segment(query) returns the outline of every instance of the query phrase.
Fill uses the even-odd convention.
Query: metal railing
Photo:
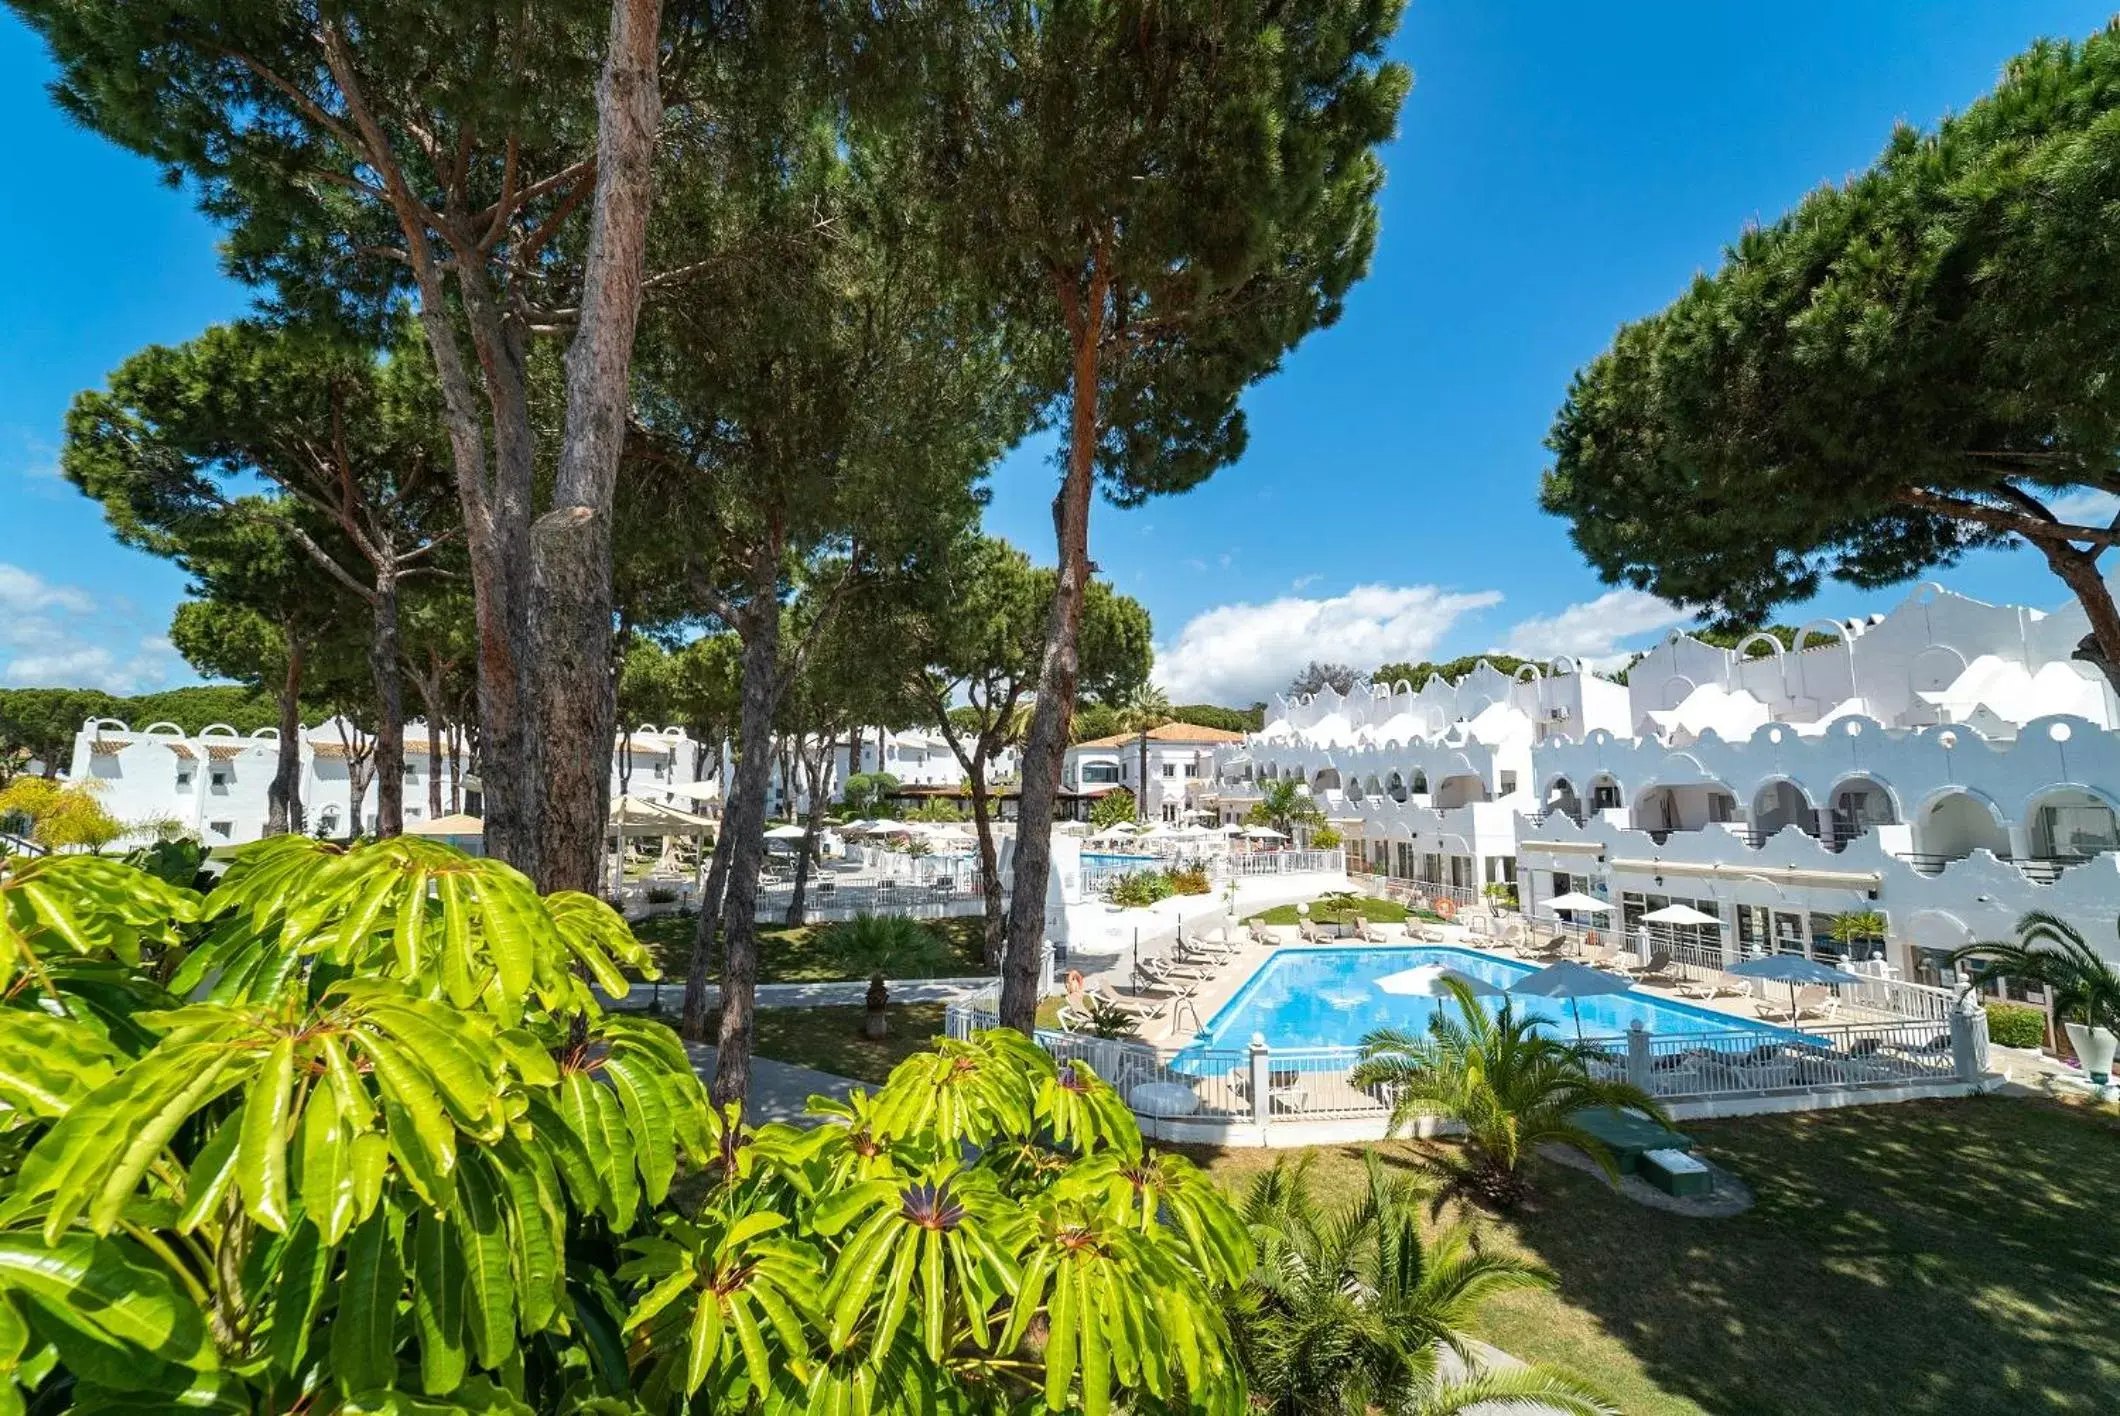
[[[1958,1070],[1948,1025],[1923,1020],[1807,1027],[1798,1035],[1762,1042],[1755,1036],[1729,1033],[1641,1034],[1606,1050],[1598,1070],[1631,1081],[1663,1100],[1759,1094],[1790,1089],[1840,1089],[1952,1079]]]
[[[1237,852],[1216,859],[1220,878],[1244,878],[1303,873],[1344,873],[1346,866],[1345,851],[1336,850],[1291,850],[1260,852]]]

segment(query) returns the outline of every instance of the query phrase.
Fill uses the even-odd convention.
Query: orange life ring
[[[1433,907],[1435,912],[1447,921],[1453,918],[1456,912],[1456,905],[1451,899],[1443,898],[1435,901]]]

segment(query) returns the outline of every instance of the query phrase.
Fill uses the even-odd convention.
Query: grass
[[[1353,909],[1370,922],[1381,923],[1402,922],[1411,914],[1407,907],[1396,902],[1358,895]],[[1299,917],[1294,903],[1271,908],[1250,918],[1254,921],[1268,925],[1296,925]],[[1313,918],[1325,919],[1328,915],[1313,904]],[[1338,912],[1330,912],[1332,918],[1338,918]]]
[[[755,1014],[755,1055],[813,1068],[880,1086],[900,1060],[926,1047],[944,1031],[944,1003],[893,1004],[887,1011],[891,1032],[885,1039],[870,1039],[863,1031],[865,1007],[762,1008]]]
[[[2110,1212],[2120,1125],[2111,1113],[2024,1098],[1984,1097],[1952,1102],[1916,1103],[1685,1125],[1707,1153],[1755,1187],[1757,1207],[1730,1220],[1687,1219],[1632,1204],[1590,1175],[1549,1165],[1541,1168],[1539,1208],[1508,1219],[1482,1219],[1485,1242],[1537,1258],[1560,1277],[1556,1290],[1505,1295],[1485,1308],[1479,1334],[1521,1358],[1560,1365],[1597,1384],[1632,1416],[1853,1416],[1869,1413],[2109,1413],[2120,1381],[2120,1246],[2113,1245]],[[1359,1148],[1321,1150],[1315,1172],[1320,1183],[1345,1192],[1360,1184]],[[1202,1152],[1203,1162],[1232,1184],[1273,1163],[1269,1151]],[[1417,1157],[1411,1144],[1382,1147],[1399,1164]]]
[[[843,981],[866,976],[847,969],[832,952],[826,939],[829,924],[799,927],[767,926],[759,927],[760,983]],[[924,922],[946,945],[942,962],[915,977],[971,977],[991,974],[983,959],[983,917],[966,916]],[[668,982],[686,978],[696,916],[686,912],[658,915],[632,923],[634,934],[650,946]]]

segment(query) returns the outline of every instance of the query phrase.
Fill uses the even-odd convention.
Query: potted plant
[[[870,982],[866,997],[865,1036],[878,1039],[888,1036],[888,975],[932,970],[944,962],[946,952],[938,936],[923,923],[906,916],[889,916],[861,913],[831,928],[824,941],[829,952],[855,973],[869,972]]]
[[[1520,903],[1517,890],[1513,882],[1497,881],[1486,884],[1482,893],[1496,911],[1513,911],[1519,908]]]
[[[2105,1100],[2120,1099],[2111,1074],[2116,1054],[2120,1049],[2120,972],[2092,949],[2073,926],[2046,912],[2031,912],[2018,921],[2016,941],[1986,941],[1957,951],[1951,962],[1971,962],[1976,985],[2001,977],[2044,986],[2087,1078]]]
[[[1858,910],[1840,914],[1834,918],[1830,933],[1832,940],[1843,947],[1851,959],[1857,957],[1857,946],[1874,947],[1876,953],[1865,957],[1881,957],[1888,927],[1887,921],[1883,913],[1873,910]]]

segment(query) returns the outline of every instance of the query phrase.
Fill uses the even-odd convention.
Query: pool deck
[[[1356,938],[1316,943],[1248,943],[1238,954],[1212,974],[1176,1018],[1147,1024],[1138,1037],[1165,1053],[1176,1053],[1192,1041],[1194,1036],[1282,948],[1411,948],[1428,947],[1465,949],[1520,965],[1540,966],[1461,924],[1428,926],[1446,936],[1441,942],[1407,939],[1377,946]],[[1765,992],[1743,997],[1681,998],[1675,986],[1639,982],[1635,986],[1647,999],[1672,1001],[1754,1024],[1766,1023],[1754,1005],[1759,1002],[1778,1003],[1786,990],[1779,985],[1764,985]],[[1096,978],[1122,997],[1157,1003],[1170,995],[1160,989],[1138,992],[1131,987],[1129,966],[1123,961]],[[1833,1021],[1837,1023],[1896,1022],[1897,1015],[1861,1006],[1843,1007]]]

